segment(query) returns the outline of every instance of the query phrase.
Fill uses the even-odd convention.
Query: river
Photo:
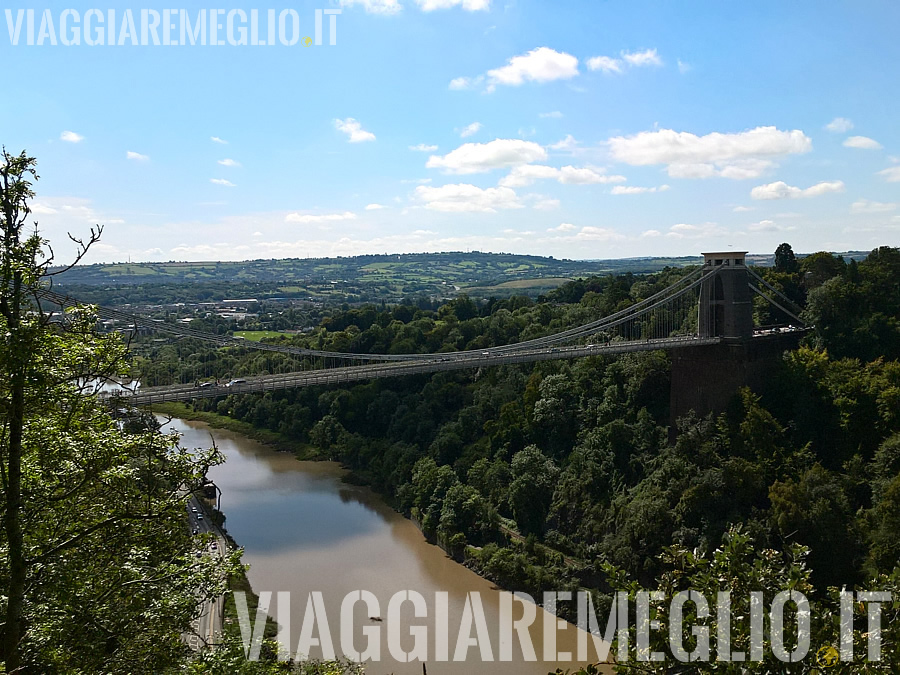
[[[574,668],[575,661],[525,661],[516,631],[512,631],[512,661],[501,661],[500,624],[501,592],[491,583],[449,558],[441,548],[428,543],[414,524],[393,510],[374,491],[342,482],[343,469],[333,462],[304,462],[235,433],[184,420],[173,420],[167,427],[181,433],[183,447],[209,447],[211,435],[227,461],[209,471],[209,477],[222,489],[222,506],[229,534],[245,549],[243,561],[250,565],[248,576],[255,592],[273,591],[270,615],[277,617],[276,591],[290,591],[290,646],[296,650],[301,632],[311,593],[321,591],[329,632],[336,652],[341,655],[341,601],[354,590],[371,591],[379,602],[377,622],[359,601],[353,614],[354,650],[365,651],[367,630],[380,631],[380,660],[366,663],[366,675],[421,675],[421,662],[403,663],[392,658],[387,633],[392,623],[401,626],[399,649],[408,652],[414,649],[410,626],[428,626],[428,675],[460,675],[480,672],[503,675],[545,675],[558,667]],[[545,654],[568,652],[577,656],[578,630],[570,624],[557,625],[556,650],[544,649],[545,630],[556,619],[537,607],[536,620],[528,630],[538,660]],[[470,631],[472,643],[463,662],[454,662],[467,600],[473,592],[479,594],[489,640],[480,639],[477,605],[469,598],[473,621]],[[425,598],[427,618],[414,618],[411,602],[401,605],[402,622],[392,621],[387,608],[392,595],[405,590],[416,591]],[[447,593],[447,630],[435,630],[435,614],[440,615],[436,593]],[[447,634],[449,663],[436,660],[436,635]],[[523,616],[524,606],[516,600],[513,611],[514,621]],[[493,662],[484,662],[483,644],[489,642]],[[318,657],[323,654],[313,647],[308,654]],[[597,658],[589,639],[589,657]]]

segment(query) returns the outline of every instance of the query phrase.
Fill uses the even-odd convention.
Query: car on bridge
[[[232,387],[233,385],[242,384],[247,382],[247,380],[238,378],[239,379],[233,379],[224,386],[228,387]]]

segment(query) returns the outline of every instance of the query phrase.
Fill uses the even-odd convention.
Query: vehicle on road
[[[233,385],[242,384],[247,382],[247,380],[238,378],[239,379],[233,379],[226,384],[226,387],[232,387]]]

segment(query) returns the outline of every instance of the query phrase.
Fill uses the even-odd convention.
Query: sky
[[[681,0],[296,0],[292,5],[253,0],[212,7],[140,4],[65,1],[14,6],[0,15],[0,52],[7,70],[7,95],[0,99],[0,143],[38,158],[39,177],[32,213],[62,264],[74,253],[66,233],[83,238],[94,224],[104,224],[103,236],[86,257],[89,262],[247,259],[476,250],[586,259],[697,254],[714,249],[769,253],[786,240],[797,252],[863,250],[900,243],[900,4],[894,0],[741,2]],[[321,44],[316,43],[316,10],[322,10]]]

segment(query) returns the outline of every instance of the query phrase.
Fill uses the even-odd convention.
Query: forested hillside
[[[391,498],[399,509],[418,518],[426,533],[440,539],[477,570],[506,587],[530,592],[586,586],[602,589],[602,564],[611,563],[648,585],[663,571],[663,549],[673,544],[710,551],[736,523],[760,545],[783,551],[792,542],[808,545],[815,586],[854,584],[877,572],[891,572],[900,552],[900,250],[881,247],[859,264],[819,253],[797,262],[788,247],[765,276],[807,309],[805,318],[816,327],[803,347],[785,355],[764,392],[739,391],[723,415],[680,419],[677,443],[668,443],[669,360],[664,352],[503,367],[379,381],[343,388],[317,388],[198,401],[195,405],[312,443],[323,456],[340,460]],[[480,306],[462,296],[434,312],[405,307],[352,309],[328,319],[314,336],[296,339],[319,348],[374,352],[447,351],[478,348],[518,341],[604,314],[654,293],[683,271],[669,270],[653,276],[608,276],[569,283],[535,302],[519,297]],[[233,375],[291,366],[249,352],[234,355],[223,366]],[[204,354],[184,348],[183,377],[202,372]],[[170,360],[169,377],[179,376]]]

